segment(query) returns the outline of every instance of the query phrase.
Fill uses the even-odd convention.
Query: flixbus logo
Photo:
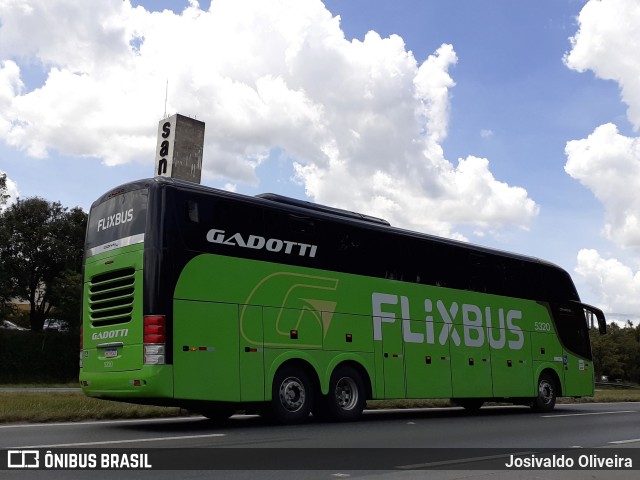
[[[420,331],[413,331],[419,322],[411,322],[409,297],[382,293],[372,293],[372,304],[374,340],[382,340],[382,323],[394,323],[397,319],[396,313],[389,311],[391,306],[400,304],[403,339],[408,343],[446,344],[449,339],[458,347],[463,343],[469,347],[482,347],[487,341],[492,349],[501,349],[507,346],[512,350],[522,350],[524,343],[524,332],[515,322],[522,319],[522,312],[518,310],[507,310],[500,308],[484,307],[484,309],[477,305],[465,303],[460,305],[456,302],[445,303],[441,299],[434,302],[429,299],[424,300],[424,328],[420,327]],[[436,315],[440,317],[441,322],[433,322]],[[434,328],[441,325],[441,330],[437,333]],[[457,330],[461,327],[462,335]]]
[[[210,229],[206,236],[207,241],[214,243],[258,250],[265,249],[271,252],[282,252],[286,254],[297,254],[300,256],[315,257],[317,250],[317,246],[308,244],[273,238],[265,239],[264,237],[256,235],[250,235],[245,239],[240,233],[228,234],[223,230],[215,229]]]
[[[124,211],[99,219],[97,226],[97,231],[109,229],[109,228],[132,221],[134,212],[133,208]]]

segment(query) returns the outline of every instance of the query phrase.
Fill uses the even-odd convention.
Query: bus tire
[[[553,377],[547,373],[542,373],[538,381],[537,391],[538,393],[531,406],[534,411],[541,412],[550,412],[555,406],[557,398],[557,386]]]
[[[301,369],[290,366],[286,366],[279,369],[276,374],[272,386],[272,391],[271,410],[274,418],[278,423],[287,424],[294,424],[306,422],[313,406],[314,395],[312,383],[306,372]]]
[[[359,419],[361,416],[366,404],[366,397],[364,384],[360,374],[353,367],[347,366],[342,366],[335,369],[331,376],[329,387],[329,394],[322,399],[324,417],[331,420],[344,421],[353,421]]]

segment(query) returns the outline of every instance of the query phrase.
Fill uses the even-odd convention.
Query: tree
[[[6,318],[11,311],[11,307],[10,303],[11,299],[11,282],[8,273],[4,268],[0,268],[0,318]],[[7,183],[7,175],[3,172],[0,176],[0,215],[3,208],[6,204],[9,198],[7,191],[8,190]]]
[[[608,331],[606,335],[599,335],[596,328],[590,331],[596,378],[603,375],[613,379],[622,379],[626,381],[640,382],[640,324],[636,327],[629,321],[626,326],[621,327],[615,323],[608,324]]]
[[[0,271],[4,271],[5,283],[4,288],[14,297],[28,301],[30,305],[30,322],[32,330],[41,330],[45,318],[60,301],[61,294],[51,295],[56,292],[55,285],[65,271],[81,272],[84,238],[87,220],[87,214],[77,207],[69,211],[58,202],[49,202],[36,196],[25,200],[18,200],[0,214]]]
[[[55,305],[55,318],[63,319],[68,322],[70,327],[74,330],[78,330],[81,324],[82,314],[81,315],[82,299],[82,273],[77,271],[68,269],[60,273],[51,283],[48,289],[49,294],[48,299],[49,303]]]
[[[7,177],[6,173],[2,173],[1,175],[0,173],[0,211],[2,208],[7,202],[10,196],[10,195],[7,194],[8,187],[7,186]]]

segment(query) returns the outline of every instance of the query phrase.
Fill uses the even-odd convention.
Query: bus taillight
[[[165,317],[161,315],[149,315],[144,317],[144,364],[149,365],[161,365],[165,364],[166,333],[165,328]]]

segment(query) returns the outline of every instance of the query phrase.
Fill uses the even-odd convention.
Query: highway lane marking
[[[446,466],[479,462],[490,460],[507,459],[515,454],[510,453],[508,454],[502,454],[474,457],[466,457],[466,458],[438,461],[424,463],[407,465],[396,466],[397,469],[408,470],[413,470],[422,468]],[[514,455],[521,456],[538,453],[534,451],[526,451],[524,452],[518,452]]]
[[[107,441],[85,442],[45,445],[38,445],[15,447],[8,447],[9,449],[48,448],[76,447],[85,446],[92,446],[107,445],[142,442],[152,442],[174,440],[220,437],[225,436],[225,434],[207,434],[203,435],[176,436],[168,437],[158,437],[152,438],[132,439]]]
[[[623,440],[607,442],[610,444],[623,444],[640,442],[640,439],[632,439],[628,440]]]
[[[616,414],[627,413],[637,413],[637,410],[632,410],[628,411],[621,411],[601,412],[585,413],[567,414],[545,415],[541,416],[541,418],[551,418],[564,417],[577,416],[600,415]]]
[[[46,427],[65,426],[81,426],[101,424],[137,423],[166,422],[204,421],[204,417],[173,417],[171,418],[161,418],[139,419],[117,420],[104,420],[85,422],[65,422],[43,423],[18,424],[12,425],[0,425],[0,429],[21,428]]]

